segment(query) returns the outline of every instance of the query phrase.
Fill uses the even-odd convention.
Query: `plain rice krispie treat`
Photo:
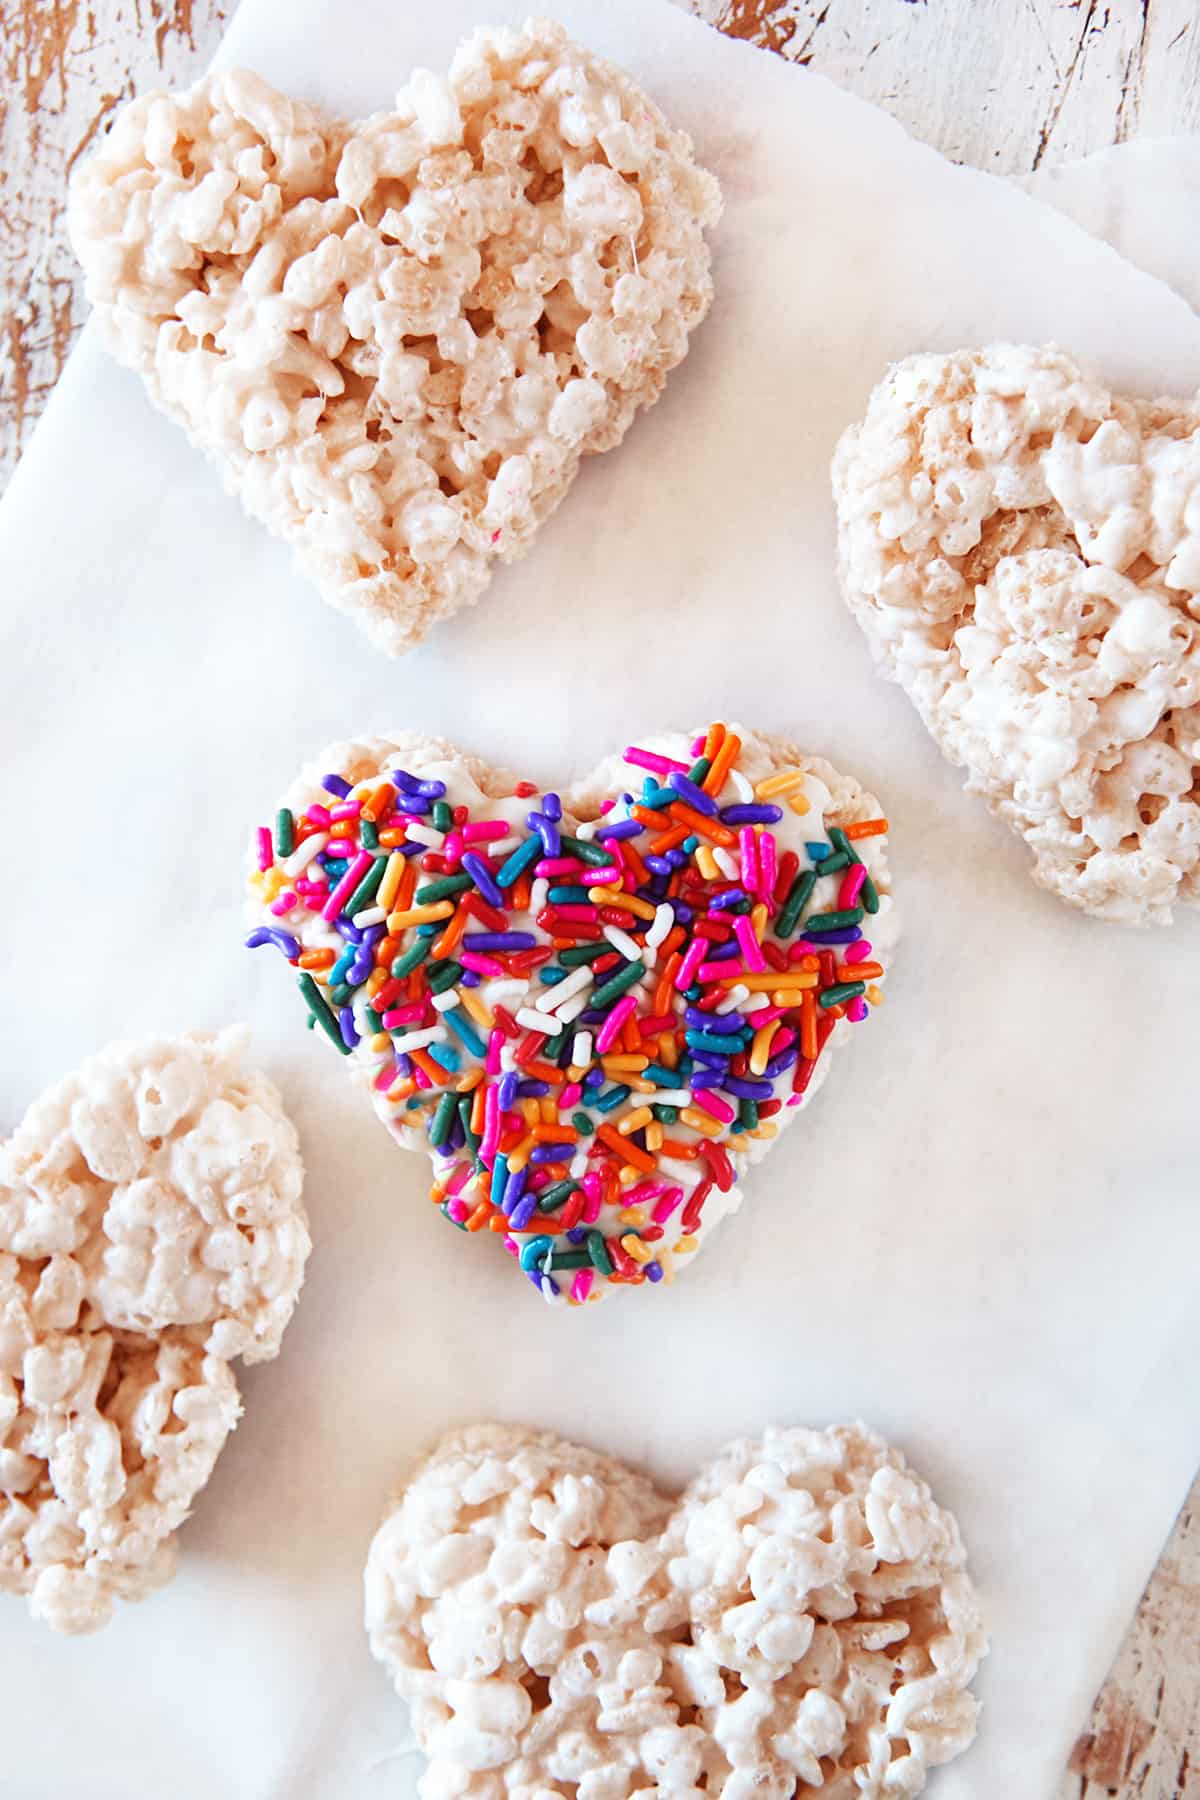
[[[721,210],[716,182],[693,162],[691,143],[623,73],[569,40],[558,24],[533,20],[522,29],[479,30],[457,51],[447,78],[417,70],[388,111],[349,125],[282,95],[248,71],[219,71],[182,94],[152,93],[129,103],[72,181],[68,223],[105,342],[122,362],[142,373],[153,397],[217,463],[248,511],[289,542],[328,600],[354,615],[377,647],[395,655],[420,640],[435,620],[478,598],[496,560],[511,561],[528,551],[536,528],[565,495],[583,456],[618,444],[638,409],[654,402],[712,300],[704,232]]]
[[[854,779],[783,741],[719,723],[704,732],[648,735],[561,792],[544,793],[437,740],[406,734],[334,744],[303,772],[251,840],[248,945],[283,955],[304,998],[296,1019],[314,1023],[342,1056],[399,1145],[431,1157],[432,1199],[465,1239],[497,1240],[545,1301],[590,1304],[619,1287],[666,1287],[742,1200],[741,1180],[822,1086],[835,1051],[850,1043],[878,1004],[897,931],[881,807]]]
[[[112,1044],[40,1097],[0,1149],[0,1589],[28,1596],[33,1614],[64,1632],[89,1631],[108,1621],[114,1597],[141,1598],[173,1573],[173,1533],[187,1516],[241,1410],[231,1357],[257,1362],[275,1357],[298,1296],[310,1243],[301,1197],[303,1167],[295,1131],[267,1078],[238,1068],[246,1033],[236,1027],[221,1033]]]
[[[866,418],[844,434],[833,461],[841,575],[847,599],[883,672],[903,686],[947,758],[968,770],[968,786],[1031,845],[1036,880],[1062,898],[1101,918],[1132,923],[1167,923],[1175,904],[1200,904],[1200,416],[1194,404],[1115,397],[1059,350],[999,346],[949,355],[919,355],[897,364],[870,397]]]
[[[415,1734],[430,1763],[419,1787],[425,1800],[504,1800],[504,1796],[575,1795],[578,1800],[624,1800],[633,1793],[774,1800],[819,1793],[821,1800],[907,1800],[923,1791],[928,1770],[962,1752],[975,1736],[977,1705],[968,1688],[987,1645],[957,1526],[897,1452],[863,1427],[778,1430],[730,1446],[674,1503],[619,1462],[519,1426],[477,1426],[444,1439],[398,1493],[371,1546],[365,1573],[366,1623],[372,1649],[411,1708]]]

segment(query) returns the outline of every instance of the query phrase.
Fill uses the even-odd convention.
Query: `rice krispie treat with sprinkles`
[[[432,1157],[434,1204],[464,1234],[495,1234],[544,1299],[582,1304],[618,1287],[664,1283],[740,1200],[739,1180],[822,1083],[834,1045],[848,1042],[877,1006],[895,932],[882,809],[854,780],[780,742],[716,723],[699,736],[658,736],[610,758],[569,793],[542,792],[434,740],[405,736],[336,745],[304,773],[252,844],[250,947],[274,947],[293,968],[309,1020],[355,1070],[397,1141]]]

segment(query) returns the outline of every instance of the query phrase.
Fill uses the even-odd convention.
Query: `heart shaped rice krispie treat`
[[[583,456],[618,444],[638,409],[654,402],[711,302],[709,256],[703,235],[721,210],[716,182],[693,162],[691,143],[623,73],[569,40],[558,24],[533,20],[522,29],[479,30],[457,51],[447,78],[417,70],[388,111],[349,125],[278,93],[249,72],[220,71],[183,94],[152,93],[129,103],[72,181],[68,224],[106,344],[143,376],[152,396],[217,463],[248,511],[288,541],[329,602],[354,615],[376,646],[395,655],[421,639],[434,621],[479,598],[496,560],[511,561],[528,551],[536,528],[565,495]]]
[[[636,1793],[730,1799],[906,1800],[924,1790],[928,1770],[967,1749],[975,1734],[977,1705],[968,1688],[987,1645],[957,1526],[898,1452],[861,1426],[782,1430],[731,1445],[675,1502],[617,1461],[520,1427],[480,1426],[445,1439],[402,1489],[372,1544],[366,1570],[366,1622],[372,1649],[411,1708],[416,1737],[430,1764],[419,1786],[425,1800],[504,1800],[504,1796],[576,1795],[578,1800],[623,1800]]]
[[[275,1357],[299,1292],[310,1244],[301,1195],[303,1168],[296,1134],[270,1081],[238,1068],[246,1033],[241,1030],[113,1044],[41,1096],[0,1150],[0,1590],[28,1595],[32,1614],[63,1632],[89,1631],[107,1622],[115,1598],[139,1599],[170,1578],[174,1564],[173,1532],[185,1520],[241,1410],[231,1358],[255,1362]]]
[[[668,733],[613,756],[563,794],[545,793],[435,740],[404,734],[335,745],[303,773],[252,845],[250,946],[274,945],[295,969],[310,1017],[348,1061],[398,1143],[432,1157],[434,1203],[463,1234],[495,1234],[546,1300],[594,1301],[614,1286],[665,1282],[741,1199],[739,1180],[822,1083],[833,1047],[849,1042],[875,1004],[896,933],[880,805],[851,778],[783,743],[717,724],[698,738]]]
[[[903,686],[946,757],[968,771],[967,785],[1031,845],[1036,881],[1073,904],[1106,920],[1167,924],[1175,904],[1200,904],[1200,412],[1194,402],[1142,401],[1113,395],[1058,350],[997,346],[954,355],[918,355],[896,365],[871,396],[865,420],[844,434],[833,461],[841,575],[847,599],[883,672]]]

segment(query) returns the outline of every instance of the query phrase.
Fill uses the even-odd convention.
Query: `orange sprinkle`
[[[671,1010],[674,980],[682,963],[682,956],[677,952],[672,952],[665,962],[655,989],[653,1004],[653,1015],[663,1015]]]
[[[615,1054],[601,1054],[600,1061],[605,1075],[616,1072],[637,1072],[647,1067],[651,1058],[643,1052],[617,1053]]]
[[[530,905],[531,893],[531,881],[527,871],[522,871],[510,891],[509,905],[512,910],[519,911],[526,911]]]
[[[523,1065],[527,1078],[541,1080],[557,1086],[565,1085],[565,1076],[563,1071],[554,1066],[540,1060],[534,1059]]]
[[[488,1198],[481,1200],[465,1222],[467,1232],[476,1232],[488,1224],[496,1210]]]
[[[378,833],[380,848],[394,849],[399,847],[407,842],[406,831],[404,827],[392,826],[383,829]]]
[[[655,1158],[632,1144],[613,1127],[606,1123],[598,1125],[596,1134],[599,1139],[624,1162],[645,1173],[653,1173],[657,1166]]]
[[[703,757],[711,763],[715,758],[726,736],[726,726],[721,722],[714,722],[710,726],[706,735],[702,751]]]
[[[741,740],[734,734],[727,732],[724,737],[712,760],[712,765],[702,785],[704,792],[713,797],[718,796],[742,748]]]
[[[433,958],[444,957],[457,946],[465,934],[470,919],[466,907],[460,906],[456,911],[434,943],[431,954]]]
[[[649,847],[651,854],[662,855],[671,849],[678,848],[690,834],[689,829],[682,825],[676,825],[662,832],[653,839]]]
[[[482,1135],[485,1119],[486,1093],[486,1084],[481,1082],[474,1088],[470,1120],[471,1131],[477,1135]]]
[[[642,1040],[638,1020],[635,1013],[631,1013],[624,1020],[621,1029],[624,1052],[632,1056],[640,1053]]]
[[[686,823],[690,831],[723,847],[731,847],[737,843],[736,833],[716,819],[708,817],[679,800],[671,805],[670,813],[673,818]]]
[[[435,1088],[440,1088],[446,1081],[446,1071],[423,1051],[418,1049],[407,1052],[412,1061],[429,1079]]]
[[[664,1158],[679,1159],[688,1161],[697,1159],[700,1155],[699,1146],[693,1143],[664,1138],[660,1153]]]
[[[814,990],[807,990],[802,993],[800,1002],[801,1018],[800,1043],[801,1053],[805,1060],[812,1062],[816,1060],[819,1052],[817,1029],[817,1008]]]
[[[886,834],[890,828],[886,817],[872,820],[864,821],[842,827],[847,840],[855,841],[877,835]]]
[[[361,817],[375,824],[385,818],[395,805],[395,789],[391,783],[386,783],[375,789],[363,806]]]
[[[396,911],[411,908],[417,880],[417,858],[411,858],[406,861],[397,891],[396,899],[394,903]]]
[[[624,854],[627,864],[632,870],[639,886],[646,885],[651,881],[651,875],[633,842],[626,840],[624,844]]]
[[[299,958],[299,967],[308,971],[324,969],[330,967],[335,960],[335,954],[330,948],[303,951]]]
[[[578,1134],[574,1127],[540,1122],[534,1129],[532,1135],[537,1143],[550,1143],[569,1144],[576,1141]]]
[[[884,971],[881,964],[875,962],[841,963],[837,968],[837,977],[840,982],[862,980],[866,981],[882,975]]]

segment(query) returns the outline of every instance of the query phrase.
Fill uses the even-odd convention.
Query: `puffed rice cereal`
[[[916,355],[896,365],[872,394],[865,419],[844,434],[833,461],[841,575],[847,599],[884,674],[903,685],[945,756],[968,771],[968,786],[1029,843],[1039,884],[1099,918],[1130,923],[1168,923],[1175,903],[1200,904],[1200,413],[1195,404],[1114,396],[1059,350],[1001,346],[949,355]]]
[[[115,1598],[139,1599],[169,1579],[175,1565],[172,1535],[189,1513],[242,1409],[230,1359],[273,1359],[295,1305],[310,1244],[301,1195],[303,1169],[297,1136],[270,1081],[238,1067],[246,1033],[237,1029],[111,1045],[38,1098],[0,1150],[0,1590],[27,1595],[32,1614],[62,1632],[87,1632],[108,1622]]]
[[[620,1462],[522,1427],[478,1426],[444,1439],[398,1494],[371,1547],[365,1572],[366,1624],[372,1649],[411,1708],[414,1731],[429,1763],[420,1787],[425,1800],[573,1794],[580,1800],[622,1800],[636,1792],[765,1800],[819,1793],[822,1800],[906,1800],[924,1790],[928,1770],[965,1750],[975,1735],[977,1703],[968,1689],[987,1644],[957,1525],[894,1448],[859,1424],[824,1430],[777,1430],[733,1444],[673,1502]]]
[[[105,342],[119,360],[143,374],[152,396],[218,464],[249,512],[289,542],[330,603],[354,615],[377,647],[396,655],[422,638],[434,621],[479,598],[494,562],[518,559],[571,484],[582,456],[616,446],[639,408],[653,403],[711,303],[709,257],[703,234],[721,210],[717,182],[694,162],[690,142],[623,73],[568,39],[558,24],[532,20],[522,29],[480,30],[460,47],[445,78],[418,69],[388,111],[348,126],[279,93],[248,71],[219,71],[182,94],[152,93],[129,103],[72,181],[68,224]]]
[[[463,1244],[502,1243],[513,1271],[550,1303],[592,1304],[618,1288],[665,1289],[742,1201],[741,1179],[820,1090],[835,1051],[853,1042],[880,1003],[898,928],[881,806],[855,779],[783,741],[717,722],[704,731],[648,733],[561,793],[547,792],[414,732],[333,745],[306,769],[250,843],[248,947],[284,958],[302,1000],[295,1013],[335,1047],[400,1146],[429,1154],[433,1198]]]

